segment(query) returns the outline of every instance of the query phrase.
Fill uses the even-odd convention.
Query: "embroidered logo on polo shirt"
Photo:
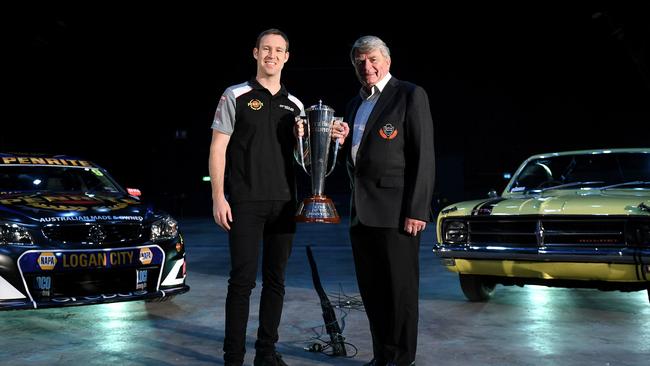
[[[294,108],[291,107],[287,105],[281,104],[279,104],[279,107],[290,111],[293,112],[294,112]]]
[[[256,111],[261,109],[263,107],[263,103],[259,100],[257,99],[253,99],[249,101],[247,105],[252,109]]]
[[[396,137],[398,133],[398,131],[392,124],[388,123],[386,124],[380,128],[379,133],[379,134],[382,138],[390,140]]]

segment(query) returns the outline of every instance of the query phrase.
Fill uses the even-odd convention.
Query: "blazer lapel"
[[[360,142],[359,151],[363,146],[365,141],[370,131],[375,129],[374,125],[376,124],[383,111],[389,103],[392,98],[396,92],[397,88],[395,86],[398,81],[396,78],[392,77],[386,85],[379,98],[370,115],[366,124],[362,138]],[[358,109],[358,105],[354,110]]]

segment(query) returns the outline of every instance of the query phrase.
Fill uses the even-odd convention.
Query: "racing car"
[[[169,215],[141,201],[139,190],[122,188],[103,168],[88,160],[62,155],[0,153],[0,310],[45,308],[118,302],[137,300],[160,301],[187,292],[185,246],[176,220]]]

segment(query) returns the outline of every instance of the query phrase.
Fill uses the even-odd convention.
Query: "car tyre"
[[[465,274],[459,274],[461,289],[468,300],[474,302],[484,302],[489,300],[495,290],[495,283],[487,280],[484,276]]]

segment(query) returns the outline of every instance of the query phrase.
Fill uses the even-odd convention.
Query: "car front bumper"
[[[149,244],[114,248],[72,249],[48,249],[5,247],[0,252],[0,310],[44,308],[156,299],[163,299],[190,291],[185,283],[186,267],[184,251],[177,251],[171,241],[163,245]]]
[[[583,248],[556,247],[534,248],[518,248],[494,246],[438,245],[434,250],[448,270],[458,273],[510,277],[533,278],[551,280],[555,279],[568,280],[631,282],[645,282],[650,280],[650,249],[630,248],[591,248],[587,250]]]

